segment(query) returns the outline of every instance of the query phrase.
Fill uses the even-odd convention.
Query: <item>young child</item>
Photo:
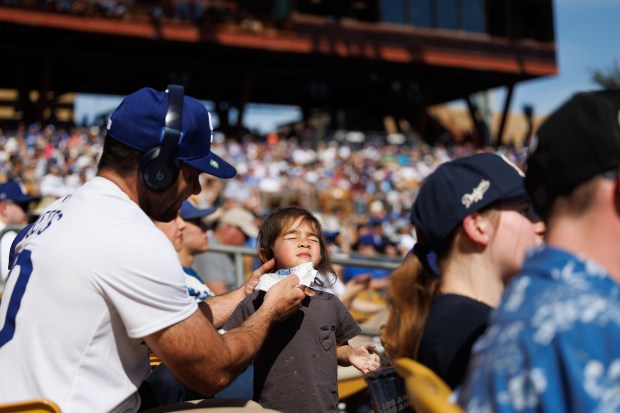
[[[271,327],[267,339],[254,359],[254,400],[264,407],[284,412],[337,412],[338,395],[337,386],[337,365],[347,366],[352,365],[364,373],[376,370],[380,365],[378,356],[373,353],[374,344],[370,343],[354,348],[347,341],[360,333],[360,328],[341,301],[331,293],[306,288],[307,295],[300,310],[288,319]],[[275,259],[274,271],[291,268],[310,262],[318,273],[335,273],[331,261],[320,223],[309,211],[299,207],[286,207],[274,211],[265,220],[261,226],[258,237],[259,256],[262,263]],[[223,328],[230,329],[239,325],[260,307],[264,295],[264,291],[254,291],[241,302]],[[315,280],[318,285],[322,282]]]

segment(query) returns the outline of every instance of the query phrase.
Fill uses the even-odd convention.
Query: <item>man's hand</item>
[[[299,284],[300,281],[298,275],[293,274],[279,281],[269,289],[265,296],[263,303],[259,309],[268,313],[273,321],[280,321],[290,316],[298,311],[301,307],[302,301],[305,297],[304,286]]]
[[[272,259],[267,261],[260,267],[253,272],[248,280],[244,285],[243,290],[246,296],[253,292],[255,288],[258,284],[261,276],[266,273],[274,267],[275,261],[276,260]]]

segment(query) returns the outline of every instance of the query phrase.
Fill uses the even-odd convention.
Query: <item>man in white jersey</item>
[[[64,413],[103,412],[136,412],[141,405],[137,390],[149,370],[148,353],[150,348],[182,382],[203,394],[214,394],[244,370],[263,341],[271,324],[297,312],[305,295],[296,276],[285,279],[267,294],[261,310],[240,327],[220,336],[217,331],[241,299],[254,288],[256,281],[199,305],[188,295],[182,267],[171,243],[151,220],[170,221],[176,217],[182,203],[187,197],[200,191],[199,176],[202,171],[221,178],[234,177],[235,169],[210,151],[212,131],[209,114],[198,100],[183,95],[179,87],[169,86],[170,93],[144,88],[126,97],[111,116],[97,175],[71,195],[60,199],[49,206],[17,245],[17,256],[0,304],[0,403],[42,397],[55,401]],[[272,263],[257,270],[262,274],[271,269]]]

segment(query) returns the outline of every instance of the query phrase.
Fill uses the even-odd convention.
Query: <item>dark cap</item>
[[[107,126],[108,134],[114,139],[136,150],[145,152],[161,144],[166,115],[168,111],[168,91],[161,92],[150,88],[143,88],[125,97],[109,118]],[[200,171],[222,178],[230,178],[236,175],[235,168],[210,151],[213,133],[210,114],[202,103],[196,99],[188,96],[184,96],[181,129],[182,136],[178,145],[177,158],[184,163]]]
[[[0,185],[0,201],[4,201],[8,200],[13,202],[17,204],[24,204],[32,201],[36,201],[40,199],[40,197],[35,197],[27,195],[19,183],[15,181],[10,181]]]
[[[440,165],[432,174],[428,176],[422,185],[413,206],[410,219],[417,231],[421,231],[428,240],[430,247],[435,247],[451,233],[467,215],[482,209],[498,201],[526,195],[524,184],[523,173],[517,166],[502,156],[494,153],[480,153],[474,155],[453,160]]]
[[[591,92],[583,92],[574,95],[550,115],[538,129],[530,144],[526,170],[526,186],[535,207],[543,212],[548,210],[552,203],[557,197],[568,193],[577,186],[595,176],[620,166],[620,89]]]

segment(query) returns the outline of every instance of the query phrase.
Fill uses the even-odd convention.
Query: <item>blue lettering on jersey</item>
[[[51,210],[46,212],[38,218],[35,223],[30,229],[24,238],[27,238],[33,235],[39,235],[51,226],[52,223],[61,219],[63,215],[62,211],[58,210]]]
[[[52,223],[61,219],[63,215],[62,211],[58,210],[49,210],[44,212],[30,228],[27,233],[23,238],[24,239],[28,238],[33,235],[39,235],[52,225]],[[67,201],[71,198],[71,195],[67,195],[61,199],[62,204]]]

